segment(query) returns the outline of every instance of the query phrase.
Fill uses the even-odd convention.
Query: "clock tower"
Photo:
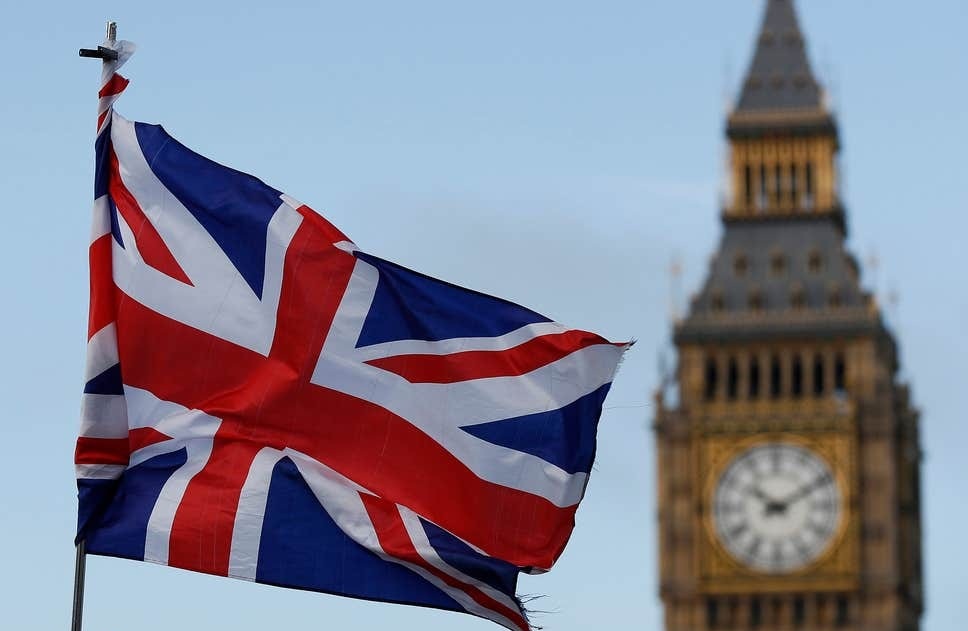
[[[722,209],[723,236],[702,287],[673,331],[679,362],[674,376],[657,393],[656,418],[660,584],[667,631],[738,630],[804,630],[917,631],[922,607],[918,414],[898,377],[898,350],[874,299],[859,283],[859,263],[845,247],[845,211],[838,193],[839,128],[812,71],[792,0],[769,0],[749,70],[725,128],[730,148],[730,193]]]

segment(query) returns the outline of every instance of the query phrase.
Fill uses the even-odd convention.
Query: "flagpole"
[[[74,583],[73,606],[71,631],[81,631],[85,580],[86,570],[86,543],[83,539],[76,546],[75,576]]]
[[[76,545],[75,571],[74,582],[71,631],[81,631],[82,627],[83,606],[86,571],[86,542],[83,538]],[[106,24],[105,45],[100,45],[95,49],[79,49],[79,57],[98,58],[102,60],[102,69],[106,70],[107,64],[117,62],[119,55],[115,48],[117,28],[116,22],[110,21]],[[102,72],[102,76],[107,73]]]

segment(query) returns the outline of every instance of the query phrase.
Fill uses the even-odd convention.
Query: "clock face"
[[[810,564],[828,547],[837,531],[842,516],[841,495],[831,469],[824,460],[808,449],[789,443],[776,442],[758,445],[741,452],[726,468],[716,482],[713,500],[713,521],[716,535],[733,558],[754,569],[773,574],[793,572]]]

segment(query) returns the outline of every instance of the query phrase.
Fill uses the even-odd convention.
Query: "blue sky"
[[[132,84],[117,106],[128,118],[161,123],[181,141],[221,162],[252,173],[321,211],[364,249],[430,274],[521,302],[560,321],[619,339],[638,337],[606,405],[596,466],[571,544],[551,574],[522,579],[522,592],[546,594],[538,622],[555,631],[615,626],[658,629],[651,391],[656,384],[656,353],[668,343],[669,261],[677,256],[684,264],[683,294],[696,290],[720,233],[717,204],[725,149],[722,132],[726,103],[745,70],[763,0],[687,2],[409,2],[233,3],[172,0],[164,3],[10,3],[0,10],[0,28],[8,73],[0,123],[7,226],[0,251],[9,297],[0,319],[8,333],[1,385],[5,403],[1,538],[5,545],[0,583],[6,627],[53,629],[69,620],[75,501],[72,462],[86,330],[86,255],[91,197],[93,127],[99,64],[76,58],[76,48],[97,44],[109,17],[141,48],[125,70]],[[925,2],[801,0],[800,10],[816,69],[831,89],[841,124],[851,247],[864,261],[875,252],[881,263],[865,280],[885,299],[893,291],[901,298],[888,317],[900,336],[904,370],[923,414],[927,631],[962,629],[964,582],[968,425],[965,421],[968,347],[968,247],[968,192],[963,148],[968,136],[968,5],[959,0]],[[118,560],[90,559],[86,628],[324,628],[491,629],[492,624],[464,616],[277,589]]]

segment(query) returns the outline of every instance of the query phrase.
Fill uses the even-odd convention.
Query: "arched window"
[[[820,398],[823,394],[825,389],[825,370],[823,358],[820,354],[814,356],[813,369],[813,395]]]
[[[823,267],[823,255],[818,249],[811,249],[807,258],[807,267],[809,272],[813,274],[817,274],[821,272]]]
[[[735,357],[730,357],[728,362],[727,375],[727,397],[731,400],[736,399],[738,395],[738,379],[739,381],[738,366]]]
[[[750,359],[748,378],[748,397],[752,399],[759,397],[760,385],[760,368],[758,358],[754,356]]]
[[[762,623],[762,604],[759,597],[754,596],[751,600],[750,605],[750,609],[749,622],[751,627],[759,627]]]
[[[784,274],[787,268],[787,261],[785,255],[779,251],[772,251],[770,258],[770,269],[772,274],[778,276]]]
[[[813,166],[812,162],[808,162],[805,166],[805,184],[806,200],[805,207],[808,209],[812,209],[814,204],[814,179]]]
[[[738,253],[734,258],[733,263],[734,271],[737,276],[745,276],[749,267],[749,261],[747,256],[743,253]]]
[[[803,596],[795,596],[793,603],[793,624],[798,627],[803,625],[805,621],[805,602]]]
[[[770,394],[772,398],[780,398],[782,391],[782,373],[780,360],[778,356],[774,355],[771,360],[770,367]]]
[[[835,392],[840,393],[846,392],[846,369],[844,357],[842,354],[838,353],[835,358],[834,367],[834,386]]]
[[[780,164],[776,164],[774,168],[774,194],[775,206],[779,207],[781,204],[783,189],[782,183],[783,177],[782,172],[782,168]]]
[[[793,397],[801,397],[803,393],[803,371],[802,360],[800,356],[796,355],[793,360],[791,375],[791,393]]]
[[[766,166],[761,164],[759,171],[759,193],[757,201],[757,208],[762,209],[766,206],[767,198],[767,173]]]
[[[748,208],[752,206],[753,200],[753,193],[752,170],[751,166],[748,164],[744,166],[744,183],[745,205]]]
[[[715,398],[718,387],[718,366],[715,358],[709,357],[706,361],[705,374],[704,395],[706,400],[711,400]]]
[[[735,596],[731,596],[726,602],[724,621],[726,626],[735,627],[739,616],[740,604],[739,599]]]
[[[706,602],[706,627],[710,629],[716,628],[719,623],[719,605],[718,600],[714,597],[707,597]]]
[[[835,624],[839,627],[847,626],[849,619],[849,602],[847,596],[843,594],[837,596],[836,605],[836,611]]]

